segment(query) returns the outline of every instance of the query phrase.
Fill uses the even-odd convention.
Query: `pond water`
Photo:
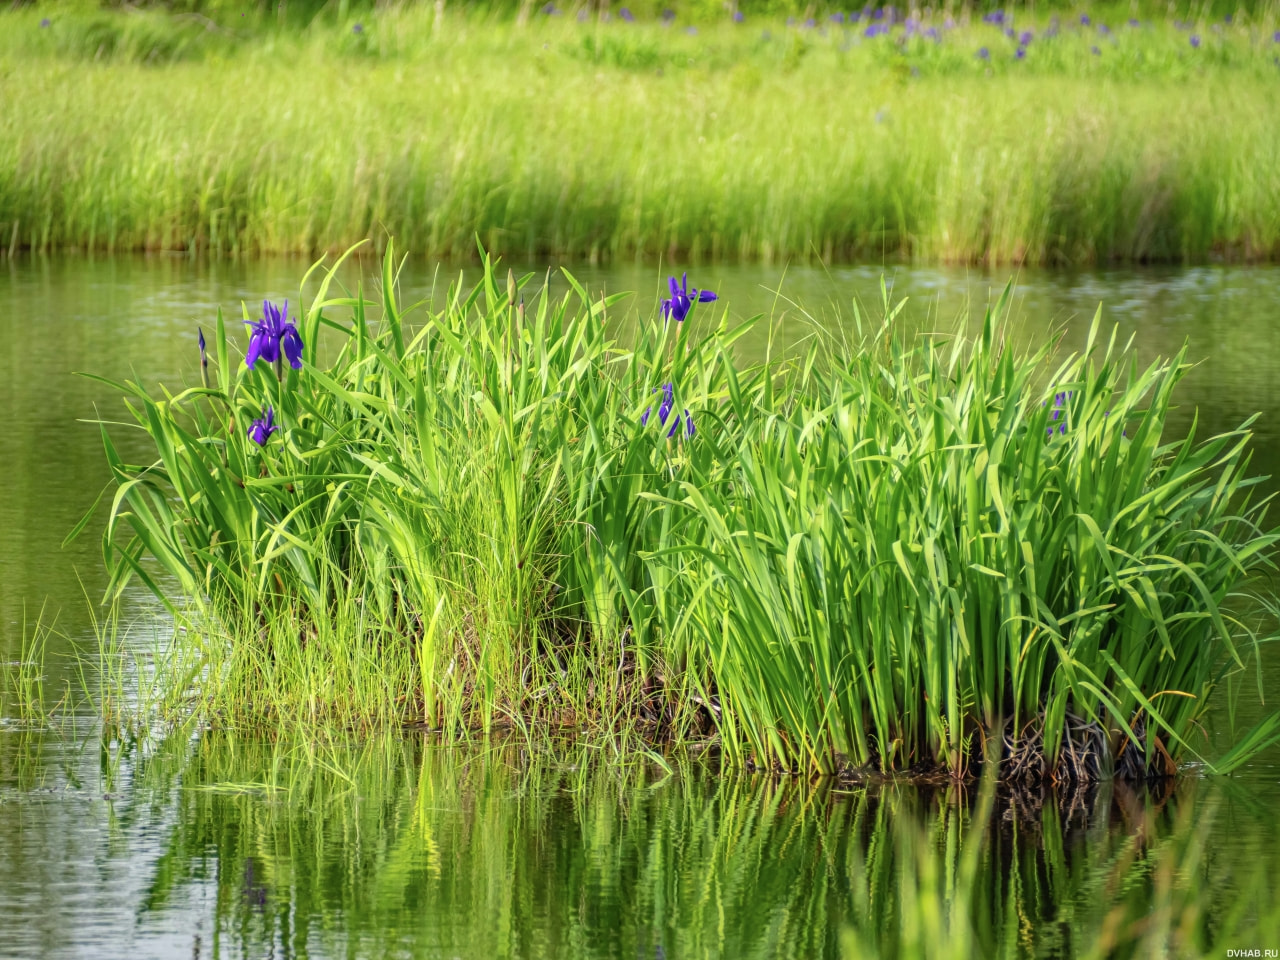
[[[8,699],[0,700],[0,957],[158,956],[685,957],[943,955],[936,943],[912,954],[903,890],[928,890],[934,870],[948,899],[965,890],[976,936],[1011,956],[1086,956],[1099,945],[1072,930],[1104,931],[1107,912],[1132,898],[1154,927],[1169,902],[1161,870],[1195,880],[1201,899],[1181,911],[1215,950],[1280,948],[1280,943],[1230,940],[1247,925],[1265,877],[1280,874],[1280,755],[1273,751],[1228,780],[1190,775],[1157,796],[1108,786],[1060,798],[998,796],[989,815],[974,792],[881,787],[856,790],[715,773],[704,764],[620,764],[571,745],[552,751],[435,744],[415,736],[363,744],[266,743],[211,735],[137,739],[102,728],[87,714],[47,729],[20,723]],[[64,549],[62,542],[108,480],[94,418],[124,419],[117,395],[74,371],[177,385],[196,376],[195,326],[210,326],[217,306],[237,317],[239,302],[295,297],[306,263],[285,260],[211,263],[173,257],[0,260],[0,659],[14,663],[37,618],[55,622],[43,676],[46,700],[82,697],[77,655],[95,650],[91,607],[105,586],[96,525]],[[1255,470],[1280,474],[1280,269],[1213,267],[1017,273],[1011,320],[1018,338],[1033,343],[1063,328],[1067,345],[1079,344],[1098,304],[1145,358],[1174,353],[1186,340],[1196,367],[1181,387],[1181,424],[1196,415],[1206,436],[1256,414]],[[857,300],[876,315],[882,274],[917,328],[947,330],[980,314],[1012,274],[909,267],[794,268],[710,267],[689,281],[718,291],[731,316],[775,313],[786,337],[804,333],[796,303],[831,323]],[[663,276],[651,266],[574,269],[592,289],[641,291],[632,308],[652,310]],[[455,273],[410,262],[403,273],[407,301],[440,289]],[[1264,657],[1263,690],[1280,696],[1280,657]],[[1261,714],[1256,682],[1240,700],[1242,724]],[[131,614],[147,615],[148,600],[134,596]],[[134,441],[116,428],[126,459]],[[1144,956],[1140,943],[1115,948]]]

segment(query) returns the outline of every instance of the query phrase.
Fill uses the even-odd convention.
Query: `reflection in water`
[[[0,796],[10,808],[0,819],[0,909],[0,954],[7,956],[255,956],[586,957],[1091,956],[1104,941],[1119,955],[1146,956],[1156,941],[1193,955],[1267,923],[1249,935],[1280,934],[1275,892],[1256,854],[1278,852],[1275,824],[1229,784],[1187,779],[1145,792],[1109,784],[1069,793],[998,793],[989,807],[979,790],[953,785],[844,787],[759,777],[718,777],[702,766],[674,771],[594,760],[586,750],[552,754],[513,747],[446,747],[415,738],[329,748],[211,734],[152,745],[105,743],[95,758],[26,733],[0,738]],[[66,774],[73,767],[94,787],[73,786]]]

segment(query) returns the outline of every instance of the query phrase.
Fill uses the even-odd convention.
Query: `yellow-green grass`
[[[477,235],[493,252],[529,258],[839,259],[907,257],[928,260],[1044,263],[1276,257],[1280,252],[1280,50],[1271,21],[1197,26],[1203,46],[1192,49],[1188,31],[1160,21],[1101,35],[1065,17],[1057,37],[1045,37],[1047,17],[1017,24],[1037,32],[1024,61],[1014,60],[1015,43],[987,24],[963,22],[941,40],[864,37],[858,28],[788,29],[781,21],[701,24],[696,35],[656,24],[450,15],[437,24],[429,5],[367,15],[357,35],[351,22],[317,24],[309,30],[227,33],[153,14],[66,14],[40,29],[37,10],[0,15],[0,249],[177,249],[220,253],[315,252],[395,235],[409,251],[434,257],[473,257]]]

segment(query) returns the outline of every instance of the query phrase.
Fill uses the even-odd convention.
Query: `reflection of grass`
[[[856,29],[797,30],[770,23],[704,25],[696,36],[650,24],[584,24],[540,17],[525,27],[479,17],[450,19],[436,30],[430,5],[389,6],[353,35],[350,22],[244,38],[152,14],[66,14],[41,31],[38,8],[3,15],[0,70],[0,246],[311,251],[393,233],[413,250],[439,256],[474,256],[476,233],[492,250],[532,258],[551,253],[578,257],[857,258],[892,256],[1035,263],[1202,258],[1213,251],[1264,259],[1280,253],[1274,46],[1258,22],[1208,32],[1200,51],[1167,21],[1102,36],[1072,23],[1045,37],[1046,18],[1025,19],[1037,35],[1024,62],[1013,61],[1014,42],[977,23],[931,40],[866,39]]]
[[[477,288],[452,290],[448,308],[418,317],[399,308],[391,255],[384,258],[380,311],[363,297],[328,299],[329,273],[299,321],[309,350],[299,370],[245,369],[220,317],[210,343],[208,383],[170,398],[120,383],[157,454],[154,464],[126,465],[103,433],[118,489],[105,544],[117,593],[134,577],[166,596],[153,577],[160,568],[182,594],[174,612],[191,625],[156,661],[150,698],[171,714],[189,705],[222,722],[379,726],[412,720],[451,730],[513,726],[528,735],[567,728],[682,740],[716,734],[731,763],[812,770],[944,768],[959,777],[986,758],[1005,757],[1007,776],[1144,777],[1193,756],[1208,694],[1256,641],[1245,592],[1251,574],[1269,569],[1275,541],[1245,473],[1248,430],[1169,441],[1166,422],[1185,355],[1138,369],[1130,350],[1092,331],[1083,354],[1059,358],[1050,344],[1026,354],[1007,345],[997,304],[975,340],[901,337],[889,302],[882,327],[855,316],[847,335],[818,330],[794,357],[738,366],[733,345],[747,329],[643,321],[619,343],[607,321],[616,298],[594,299],[574,282],[570,297],[524,304],[517,279],[489,268]],[[1225,770],[1276,737],[1279,715],[1270,716],[1221,764]],[[247,438],[247,425],[271,404],[283,429],[263,447]],[[317,368],[315,343],[323,325],[335,333],[333,361]],[[659,409],[663,384],[674,384],[671,416]]]
[[[363,954],[553,957],[665,956],[895,958],[1220,956],[1228,946],[1273,942],[1280,930],[1275,881],[1263,868],[1279,853],[1268,815],[1241,818],[1210,783],[1186,781],[1174,793],[1150,794],[1107,785],[1063,796],[878,787],[836,792],[824,785],[762,777],[712,778],[682,762],[676,775],[600,763],[583,752],[531,756],[516,746],[453,750],[404,739],[317,748],[206,735],[194,745],[172,744],[151,757],[139,790],[174,798],[173,825],[148,887],[147,910],[162,911],[199,877],[216,878],[214,927],[227,947],[246,953],[291,929],[319,955],[356,942]],[[1257,865],[1215,857],[1210,843],[1223,829],[1257,836]],[[273,795],[168,789],[224,781],[269,781]]]

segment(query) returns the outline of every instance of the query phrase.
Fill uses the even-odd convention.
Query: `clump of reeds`
[[[173,676],[216,717],[364,725],[415,722],[454,730],[503,726],[633,731],[649,738],[715,737],[731,763],[827,773],[942,770],[961,777],[980,760],[999,761],[1006,777],[1089,779],[1167,774],[1191,756],[1213,686],[1245,663],[1259,639],[1248,589],[1253,575],[1271,568],[1276,539],[1247,474],[1249,426],[1207,439],[1164,435],[1186,352],[1139,369],[1129,347],[1101,337],[1097,317],[1083,353],[1059,358],[1052,342],[1025,354],[1003,339],[1004,298],[988,312],[980,336],[902,338],[892,305],[874,327],[858,312],[844,334],[816,328],[806,348],[742,364],[733,343],[758,320],[732,328],[706,321],[711,294],[675,285],[658,318],[625,324],[612,314],[619,297],[593,298],[573,280],[569,296],[524,304],[521,281],[489,265],[475,288],[454,287],[440,312],[402,310],[388,253],[376,297],[331,295],[331,269],[297,318],[271,305],[250,327],[248,368],[219,314],[201,385],[157,396],[137,383],[118,384],[158,452],[153,464],[125,465],[103,429],[117,488],[105,544],[115,592],[141,578],[194,627],[175,647]],[[1225,770],[1278,733],[1274,715],[1218,763]]]

